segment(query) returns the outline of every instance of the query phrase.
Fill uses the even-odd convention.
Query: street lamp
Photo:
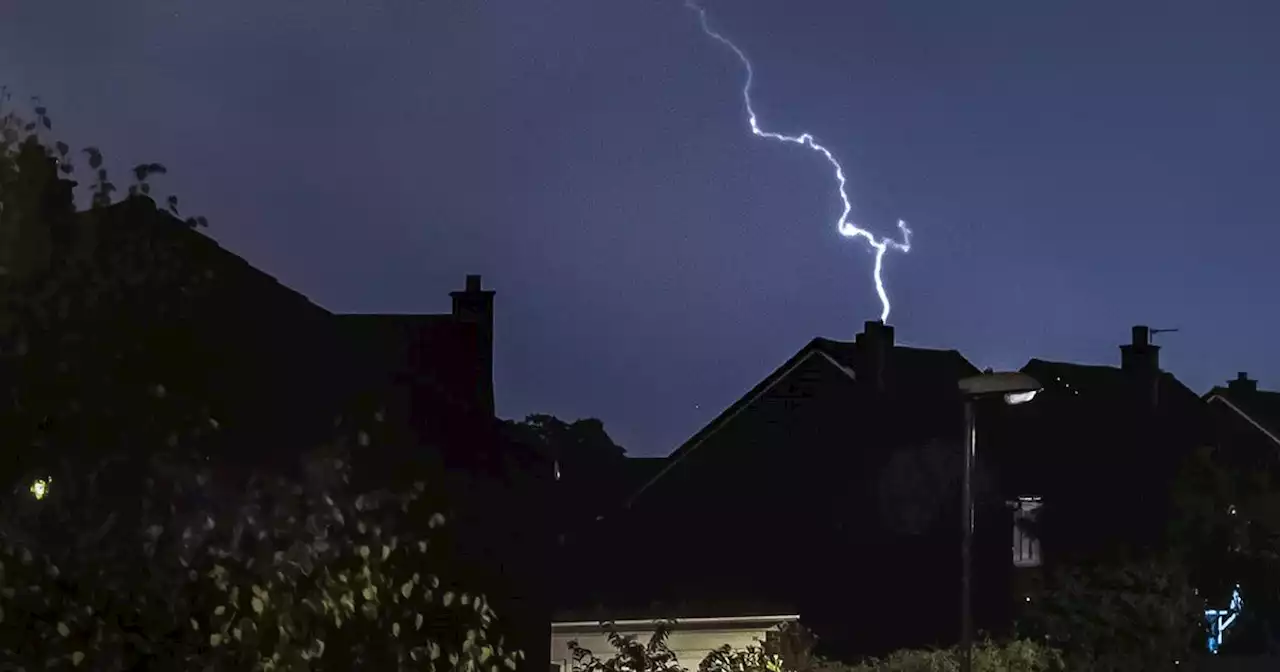
[[[963,379],[958,384],[964,399],[965,430],[962,493],[963,506],[962,517],[962,624],[961,643],[963,654],[961,661],[961,672],[972,672],[973,630],[971,608],[971,551],[974,522],[972,477],[976,453],[975,405],[977,401],[999,397],[1009,406],[1030,402],[1043,388],[1032,376],[1018,372],[990,372]]]

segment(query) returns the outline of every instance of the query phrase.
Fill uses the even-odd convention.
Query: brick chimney
[[[1246,372],[1238,372],[1236,379],[1228,381],[1228,388],[1229,392],[1248,393],[1257,392],[1258,381],[1249,378]]]
[[[886,373],[889,358],[894,347],[894,328],[878,320],[869,320],[864,323],[864,331],[856,335],[855,342],[858,367],[856,373],[864,380],[872,384],[877,391],[884,391],[886,382]]]
[[[1121,345],[1121,369],[1130,375],[1143,394],[1150,396],[1152,409],[1159,405],[1158,395],[1161,372],[1159,364],[1159,353],[1160,347],[1151,343],[1151,329],[1143,324],[1132,327],[1132,338],[1129,344]]]
[[[481,389],[479,393],[486,404],[488,411],[494,412],[493,371],[493,319],[494,291],[482,289],[482,275],[466,275],[464,291],[451,291],[453,317],[460,322],[477,324],[479,334],[479,373]]]

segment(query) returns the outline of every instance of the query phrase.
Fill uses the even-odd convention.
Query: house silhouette
[[[291,470],[305,452],[333,438],[337,424],[369,421],[377,412],[386,418],[392,442],[353,447],[353,489],[407,485],[427,474],[444,474],[429,485],[447,503],[448,535],[457,559],[454,577],[475,591],[487,593],[514,643],[531,653],[526,665],[543,668],[538,656],[549,630],[548,608],[539,587],[545,586],[543,488],[550,470],[535,453],[505,439],[495,414],[492,370],[494,291],[485,288],[480,275],[467,275],[461,288],[450,293],[450,311],[438,314],[334,314],[253,266],[144,196],[60,218],[54,250],[42,263],[67,265],[67,276],[85,281],[87,295],[100,290],[110,311],[74,311],[74,333],[58,322],[33,338],[33,348],[84,352],[81,360],[97,366],[92,339],[65,340],[84,332],[126,353],[127,365],[101,367],[117,381],[163,387],[167,399],[190,399],[217,429],[217,440],[202,445],[207,457],[235,469]],[[6,431],[91,457],[115,447],[137,452],[138,446],[115,445],[103,434],[84,442],[84,428],[71,419],[25,426],[6,421]],[[16,450],[8,465],[10,480],[68,452]],[[146,426],[153,420],[135,416],[131,425]]]
[[[961,449],[964,428],[958,381],[980,371],[958,352],[896,345],[893,327],[872,320],[852,342],[815,338],[671,454],[660,469],[557,560],[556,611],[558,621],[664,618],[697,618],[796,613],[817,633],[827,653],[838,656],[880,655],[900,648],[952,645],[959,635]],[[1139,325],[1121,347],[1118,367],[1032,359],[1021,369],[1045,386],[1034,402],[1013,407],[978,401],[978,455],[975,481],[974,614],[979,630],[1007,634],[1023,603],[1026,586],[1047,564],[1117,550],[1146,553],[1166,542],[1170,484],[1184,460],[1199,448],[1231,442],[1202,399],[1159,365],[1159,347],[1150,342],[1150,329]],[[1029,531],[1035,519],[1046,536],[1042,541]]]

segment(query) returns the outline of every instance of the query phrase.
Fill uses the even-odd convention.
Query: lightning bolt
[[[711,28],[706,10],[692,0],[685,0],[685,6],[698,14],[701,27],[704,33],[733,52],[746,70],[746,79],[741,91],[751,132],[760,137],[802,145],[821,154],[833,169],[843,210],[837,222],[837,231],[845,238],[861,238],[874,250],[875,256],[873,275],[877,293],[882,305],[881,322],[887,320],[891,306],[882,276],[884,255],[891,249],[909,253],[911,232],[904,221],[899,220],[897,225],[902,234],[901,241],[886,237],[878,238],[871,232],[860,227],[850,219],[852,203],[847,191],[847,180],[841,165],[830,150],[817,143],[809,132],[794,136],[763,130],[760,126],[751,100],[751,89],[754,78],[753,66],[743,50],[722,34]]]

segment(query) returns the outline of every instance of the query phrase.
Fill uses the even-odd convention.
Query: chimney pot
[[[1230,391],[1245,392],[1257,392],[1257,381],[1249,378],[1246,372],[1238,372],[1237,378],[1228,382],[1228,388]]]
[[[470,292],[477,292],[481,290],[482,284],[482,276],[478,274],[471,274],[466,275],[465,284],[465,291]]]
[[[1132,327],[1132,345],[1137,346],[1146,346],[1151,344],[1150,333],[1149,327],[1144,325],[1137,325]]]

